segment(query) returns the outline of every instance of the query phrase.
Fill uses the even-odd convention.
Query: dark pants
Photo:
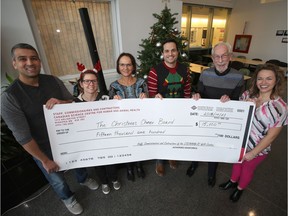
[[[218,166],[218,162],[208,162],[208,177],[215,177],[216,175],[217,168]],[[198,163],[200,162],[193,161],[192,163],[192,167],[198,168],[196,167],[198,167]]]
[[[118,177],[117,170],[118,172],[117,165],[107,165],[105,166],[99,166],[95,167],[96,172],[99,177],[102,184],[108,184],[110,179],[111,182],[117,181]]]
[[[128,163],[126,165],[127,169],[132,170],[133,170],[134,166],[139,167],[143,166],[142,165],[142,164],[139,160],[138,162],[134,162]]]

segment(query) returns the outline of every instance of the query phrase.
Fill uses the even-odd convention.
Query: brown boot
[[[177,167],[177,162],[173,160],[169,160],[170,168],[172,169],[176,169]]]
[[[155,170],[157,175],[162,177],[162,175],[163,177],[165,172],[164,165],[163,164],[156,162],[156,169]]]

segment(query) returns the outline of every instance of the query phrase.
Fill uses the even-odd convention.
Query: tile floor
[[[136,182],[129,182],[126,178],[126,171],[125,166],[118,171],[122,184],[122,188],[118,191],[112,190],[109,195],[104,195],[100,189],[92,191],[76,183],[71,170],[65,173],[67,179],[72,188],[76,193],[77,198],[84,208],[83,216],[161,216],[252,216],[287,216],[287,128],[284,128],[272,147],[272,151],[268,158],[258,169],[251,184],[244,192],[240,200],[236,203],[230,202],[229,197],[230,191],[222,191],[218,189],[218,184],[226,181],[229,177],[231,169],[231,164],[220,163],[218,168],[217,177],[217,182],[214,188],[207,187],[207,163],[201,163],[194,175],[190,179],[186,174],[186,170],[190,164],[189,162],[179,162],[179,167],[175,170],[170,169],[167,163],[166,168],[166,175],[163,177],[158,177],[154,171],[155,165],[154,161],[148,161],[144,162],[144,168],[147,174],[145,180],[136,178]],[[71,215],[64,206],[57,198],[55,194],[50,187],[45,192],[46,186],[40,190],[28,201],[21,205],[7,212],[2,215],[9,216],[66,216]],[[92,168],[88,168],[91,175],[97,178],[96,174]]]

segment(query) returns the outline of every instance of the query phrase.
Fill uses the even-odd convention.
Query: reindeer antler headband
[[[98,62],[95,64],[93,69],[92,70],[88,70],[85,66],[84,64],[77,62],[77,66],[79,71],[81,72],[80,77],[87,71],[94,71],[95,73],[99,73],[97,72],[101,71],[101,65],[99,59]]]

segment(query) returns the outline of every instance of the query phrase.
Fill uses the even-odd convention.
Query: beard
[[[225,72],[223,71],[227,70],[228,66],[228,64],[222,65],[217,65],[216,63],[215,68],[220,72]]]

